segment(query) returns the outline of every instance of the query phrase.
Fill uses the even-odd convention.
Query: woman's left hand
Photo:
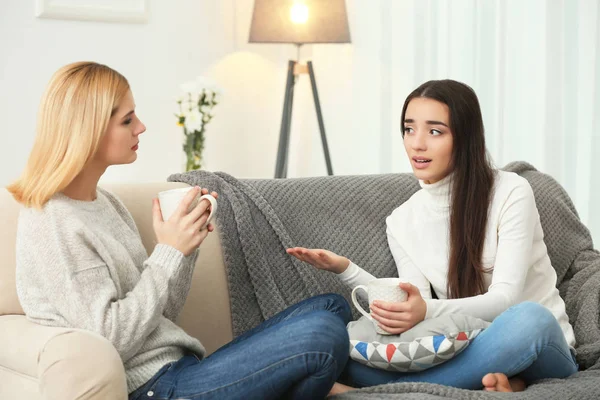
[[[427,308],[426,302],[422,297],[418,288],[410,283],[400,283],[400,288],[406,291],[408,296],[406,301],[395,303],[378,300],[374,301],[371,305],[371,315],[378,323],[382,329],[392,334],[399,334],[408,330],[425,319]]]

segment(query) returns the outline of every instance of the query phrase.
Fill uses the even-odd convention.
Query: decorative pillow
[[[350,339],[350,358],[370,367],[399,372],[418,372],[436,366],[452,358],[462,352],[477,335],[490,325],[490,323],[467,315],[455,314],[425,320],[400,335],[381,335],[376,332],[372,321],[364,317],[349,323],[347,327]]]

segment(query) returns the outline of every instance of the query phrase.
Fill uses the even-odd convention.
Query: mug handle
[[[210,213],[205,224],[201,227],[201,230],[206,228],[212,219],[217,209],[217,201],[212,195],[208,194],[202,196],[198,199],[198,203],[202,201],[203,199],[207,199],[210,203]]]
[[[373,321],[373,320],[372,316],[363,309],[359,303],[356,296],[356,291],[359,289],[363,289],[368,295],[368,290],[366,286],[364,285],[357,285],[352,291],[351,295],[352,301],[354,305],[358,310],[359,312],[370,320]]]

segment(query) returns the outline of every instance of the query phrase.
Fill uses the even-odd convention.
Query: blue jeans
[[[287,309],[242,335],[202,360],[192,355],[186,356],[176,362],[165,365],[151,380],[129,395],[129,400],[186,399],[317,399],[325,397],[343,370],[349,356],[349,342],[346,326],[351,318],[350,308],[344,297],[334,294],[326,294],[305,300]]]
[[[528,383],[544,378],[565,378],[577,372],[578,366],[558,322],[548,309],[536,303],[524,302],[510,308],[497,317],[488,328],[478,335],[464,351],[449,361],[424,371],[410,373],[392,372],[368,367],[350,359],[344,375],[351,385],[358,387],[372,386],[386,383],[411,382],[423,382],[440,384],[465,389],[482,389],[482,377],[489,373],[503,373],[510,377],[517,375]]]

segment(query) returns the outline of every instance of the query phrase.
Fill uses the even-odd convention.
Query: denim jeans
[[[321,399],[325,397],[343,370],[349,356],[349,342],[346,326],[351,317],[350,307],[343,297],[335,294],[326,294],[305,300],[287,309],[230,342],[206,358],[201,360],[190,354],[176,362],[165,365],[152,379],[128,396],[130,400],[169,399]]]
[[[478,335],[464,351],[449,361],[424,371],[411,373],[391,372],[368,367],[352,360],[348,362],[344,375],[346,381],[353,386],[362,387],[395,382],[427,382],[467,389],[482,389],[482,377],[489,373],[503,373],[510,377],[517,375],[528,383],[544,378],[565,378],[577,372],[578,366],[558,322],[548,309],[536,303],[530,302],[523,302],[508,309],[496,318],[488,328]]]

